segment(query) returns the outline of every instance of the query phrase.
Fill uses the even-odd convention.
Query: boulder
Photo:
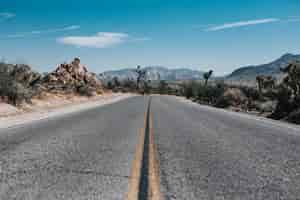
[[[102,85],[100,81],[97,77],[95,73],[88,72],[87,68],[80,64],[80,58],[76,58],[69,64],[65,63],[60,65],[52,72],[46,75],[43,79],[43,84],[49,91],[54,92],[76,92],[80,94],[89,96],[97,94],[102,92]]]

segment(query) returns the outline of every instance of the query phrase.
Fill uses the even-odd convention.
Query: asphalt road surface
[[[135,153],[135,149],[138,139],[138,130],[144,126],[144,114],[149,100],[145,97],[134,97],[109,105],[59,117],[48,120],[44,120],[20,127],[4,130],[0,130],[0,199],[5,200],[16,199],[20,200],[27,199],[68,199],[85,200],[104,199],[123,199],[128,189],[128,182],[131,171],[131,167]]]
[[[255,117],[225,111],[189,103],[184,103],[169,97],[153,97],[151,107],[154,120],[154,129],[159,156],[161,176],[161,189],[166,199],[209,200],[290,200],[300,199],[300,129],[287,125],[267,120],[259,120]]]
[[[296,126],[255,117],[194,104],[174,97],[160,96],[152,96],[149,112],[147,112],[150,97],[139,96],[126,99],[116,103],[54,118],[34,122],[29,124],[7,129],[0,129],[0,199],[85,199],[89,200],[98,199],[128,199],[128,191],[137,192],[137,199],[235,200],[239,199],[246,200],[295,200],[300,199],[300,129]],[[142,134],[140,130],[144,130],[144,139],[140,140]],[[140,172],[133,176],[132,169]],[[138,184],[136,188],[132,186],[134,182]],[[158,189],[161,193],[154,192]],[[141,166],[136,164],[140,162]]]

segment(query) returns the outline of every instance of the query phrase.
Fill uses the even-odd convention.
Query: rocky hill
[[[255,66],[248,66],[239,68],[235,70],[229,75],[226,78],[230,80],[243,80],[247,81],[248,80],[250,81],[255,80],[256,76],[261,75],[271,75],[276,77],[280,77],[282,74],[280,70],[280,68],[284,67],[285,66],[289,63],[295,60],[300,60],[300,55],[286,54],[284,54],[284,55],[274,61],[273,61],[269,63]]]
[[[202,79],[203,74],[204,73],[200,71],[183,68],[170,69],[165,67],[159,66],[151,66],[143,68],[147,71],[147,78],[150,80],[172,80],[170,81],[179,80],[189,80]],[[121,80],[128,79],[136,79],[137,74],[134,72],[135,68],[126,68],[124,69],[112,71],[107,71],[102,73],[102,77],[105,79],[109,79],[114,77],[118,77]]]

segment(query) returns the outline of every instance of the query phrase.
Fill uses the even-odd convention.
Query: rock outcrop
[[[31,98],[35,96],[41,95],[46,92],[66,94],[67,93],[76,93],[81,95],[90,96],[102,93],[102,85],[100,81],[97,77],[95,73],[89,72],[86,67],[80,64],[80,60],[76,57],[74,61],[69,64],[61,64],[52,72],[43,76],[39,73],[34,71],[27,65],[14,65],[10,64],[0,63],[0,101],[7,102],[16,105],[22,104],[24,102],[30,102]]]
[[[48,91],[57,92],[78,92],[79,94],[91,96],[97,94],[102,93],[102,85],[100,81],[97,77],[95,73],[88,72],[87,68],[80,64],[80,58],[76,58],[69,64],[64,63],[58,66],[56,70],[46,75],[43,79],[42,84]]]

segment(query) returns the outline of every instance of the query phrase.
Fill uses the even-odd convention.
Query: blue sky
[[[202,70],[214,69],[217,75],[228,73],[237,67],[250,64],[259,64],[271,61],[287,52],[291,53],[300,54],[300,0],[294,0],[138,0],[88,0],[82,1],[48,0],[1,0],[0,7],[0,56],[11,62],[26,62],[39,71],[50,71],[59,63],[69,61],[76,56],[80,57],[83,63],[87,65],[89,69],[98,72],[110,69],[117,69],[125,67],[133,67],[137,65],[161,65],[171,67],[187,67]]]

